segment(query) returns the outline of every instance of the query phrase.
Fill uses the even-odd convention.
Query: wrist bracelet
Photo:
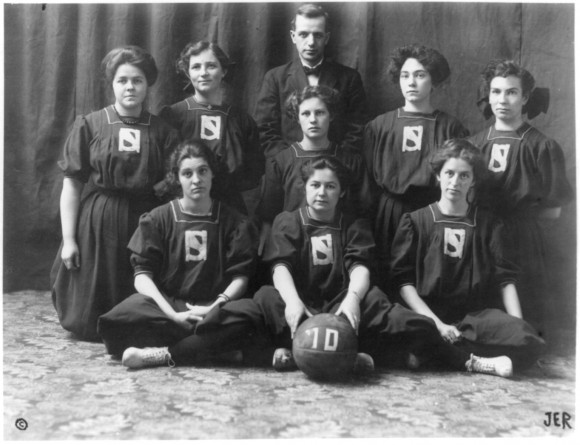
[[[352,290],[348,290],[347,293],[347,294],[351,293],[355,295],[358,300],[359,300],[360,302],[361,298],[357,291]]]
[[[218,299],[221,298],[224,300],[224,304],[230,301],[231,300],[229,296],[228,297],[225,293],[221,293],[219,294],[218,295]]]

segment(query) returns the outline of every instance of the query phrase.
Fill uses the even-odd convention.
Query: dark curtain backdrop
[[[184,83],[174,69],[175,58],[188,41],[204,39],[218,42],[235,64],[229,75],[229,98],[252,113],[264,72],[295,57],[288,30],[297,3],[194,3],[190,4],[88,4],[4,5],[5,54],[4,227],[4,291],[29,288],[48,289],[50,267],[60,241],[59,199],[63,178],[57,166],[65,139],[76,115],[99,109],[111,102],[100,79],[99,63],[110,49],[123,44],[135,44],[150,50],[157,62],[161,75],[151,91],[148,104],[154,114],[163,105],[182,100]],[[537,117],[533,122],[539,129],[559,141],[565,151],[569,178],[575,185],[574,76],[574,5],[568,4],[339,2],[324,4],[331,16],[332,32],[327,55],[342,63],[359,69],[369,98],[369,115],[374,116],[403,104],[397,85],[388,84],[384,76],[388,53],[397,46],[414,42],[438,48],[448,59],[453,72],[450,81],[435,97],[435,105],[461,119],[473,133],[487,125],[475,105],[478,74],[490,58],[515,58],[533,73],[539,86],[548,87],[552,95],[548,114]],[[565,208],[561,219],[548,234],[559,303],[572,307],[575,293],[576,258],[575,204]]]

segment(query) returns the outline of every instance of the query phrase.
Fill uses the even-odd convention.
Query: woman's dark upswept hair
[[[176,64],[178,72],[182,73],[189,79],[189,65],[191,56],[196,56],[207,50],[210,50],[218,60],[224,73],[228,71],[230,64],[230,60],[223,50],[215,43],[207,41],[200,41],[196,42],[189,42],[181,52]]]
[[[347,191],[352,181],[351,175],[349,169],[340,161],[334,157],[323,155],[321,155],[305,163],[301,168],[301,176],[305,185],[309,178],[313,175],[315,170],[319,170],[327,168],[334,172],[336,175],[343,193]]]
[[[318,98],[326,104],[331,120],[336,116],[336,108],[339,101],[339,92],[332,88],[321,85],[316,86],[307,86],[301,91],[295,91],[286,99],[286,112],[289,118],[293,119],[295,121],[299,121],[299,108],[301,103],[310,98]]]
[[[466,139],[455,138],[447,140],[441,145],[431,159],[430,164],[433,171],[436,175],[440,175],[442,169],[444,165],[449,159],[456,158],[461,159],[468,163],[473,168],[474,182],[474,190],[476,198],[479,194],[479,192],[486,183],[488,172],[482,153],[478,148]]]
[[[444,82],[450,75],[451,71],[448,63],[446,59],[441,53],[434,49],[423,46],[413,44],[396,48],[390,55],[390,61],[386,71],[389,78],[393,83],[398,84],[399,82],[401,70],[406,60],[410,58],[416,59],[429,72],[433,86],[437,86]]]
[[[149,87],[153,85],[157,80],[158,72],[154,58],[148,52],[137,46],[132,45],[112,49],[104,58],[101,63],[102,73],[107,85],[111,85],[119,66],[123,64],[128,64],[136,67],[142,70],[146,78]]]

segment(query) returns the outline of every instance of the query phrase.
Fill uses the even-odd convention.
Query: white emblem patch
[[[220,139],[221,125],[221,116],[211,116],[201,115],[201,123],[200,138],[203,140],[215,140]]]
[[[488,167],[489,170],[493,172],[504,172],[507,167],[507,157],[509,152],[510,146],[509,144],[493,144],[491,152],[490,161]]]
[[[410,151],[420,151],[422,143],[423,126],[405,126],[403,130],[403,141],[402,150],[403,152]]]
[[[140,130],[132,128],[119,128],[119,151],[124,151],[140,153]]]
[[[462,258],[465,240],[465,229],[452,229],[446,227],[444,234],[444,254],[454,258]]]
[[[333,253],[332,238],[331,233],[326,235],[317,237],[311,237],[312,249],[313,265],[325,265],[334,263]]]
[[[207,231],[205,230],[200,231],[190,230],[191,231],[186,231],[185,235],[186,261],[205,261],[207,258]]]

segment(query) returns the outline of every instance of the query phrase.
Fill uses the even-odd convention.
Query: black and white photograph
[[[2,3],[2,195],[3,440],[12,442],[57,440],[342,441],[513,439],[576,441],[577,261],[577,7],[574,2],[442,1],[203,2],[77,2]]]

